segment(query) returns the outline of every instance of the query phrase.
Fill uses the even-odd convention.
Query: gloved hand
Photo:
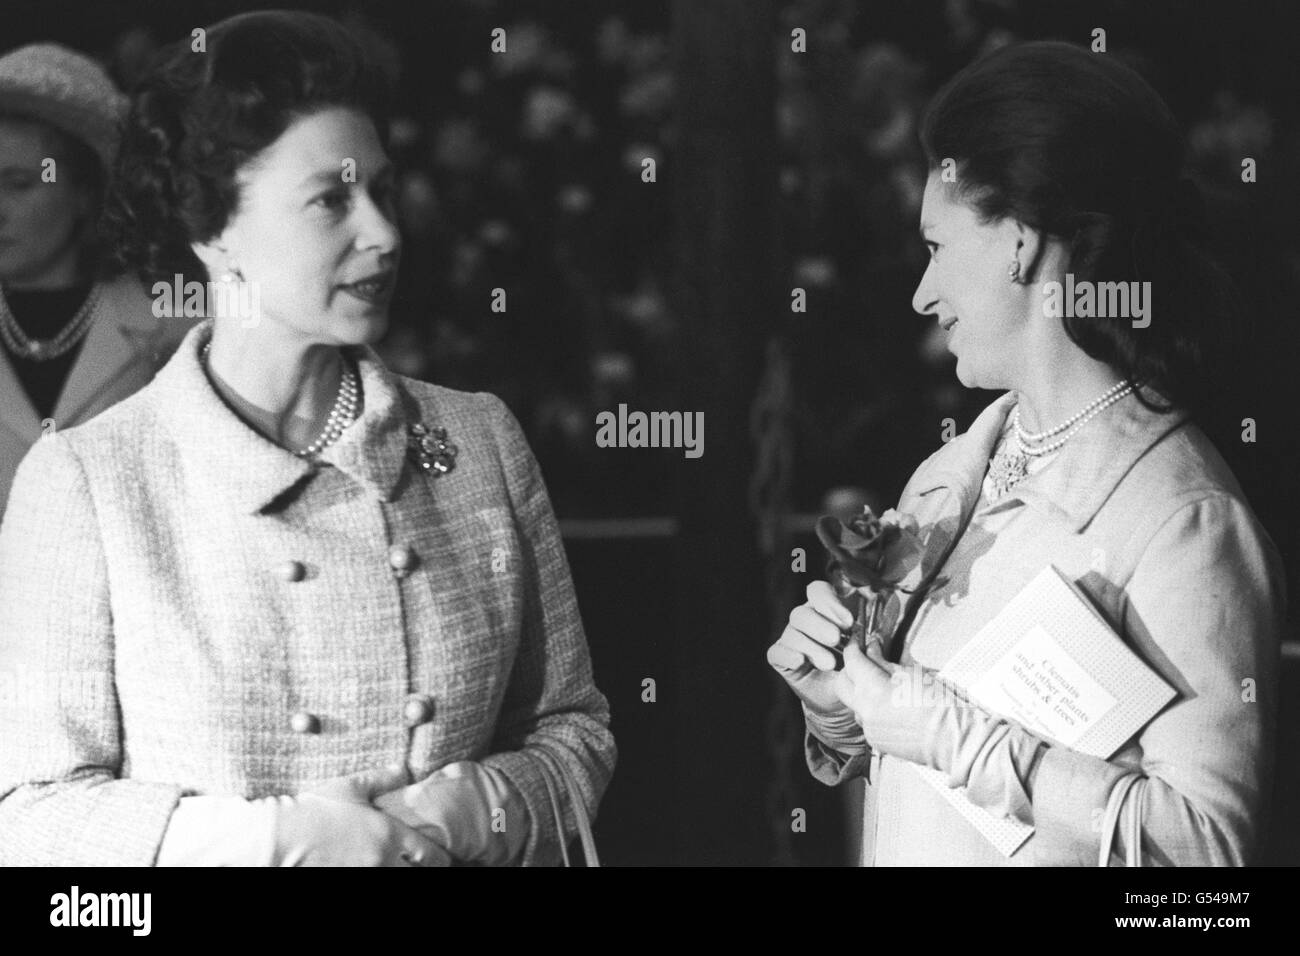
[[[885,661],[878,641],[871,641],[865,654],[852,644],[844,648],[844,669],[836,676],[835,693],[854,711],[868,745],[876,751],[944,772],[950,787],[967,787],[966,797],[999,816],[1012,816],[1032,826],[1031,779],[1046,744],[1019,725],[993,715],[964,700],[936,680],[935,673],[915,665],[904,666]]]
[[[851,641],[842,649],[844,668],[834,675],[833,689],[838,699],[854,713],[866,740],[874,750],[944,770],[949,768],[931,763],[930,736],[945,717],[933,694],[920,693],[934,677],[915,665],[906,667],[885,660],[879,639],[868,640],[865,653]]]
[[[325,781],[294,797],[276,797],[274,866],[450,866],[450,856],[436,841],[373,806],[372,802],[388,792],[399,790],[410,778],[402,766]]]
[[[281,796],[252,800],[231,796],[196,796],[182,798],[168,823],[156,862],[160,866],[264,866],[268,865],[429,866],[447,865],[449,857],[436,842],[369,805],[380,794],[401,787],[410,780],[403,767],[326,781],[296,797]]]
[[[836,594],[830,584],[824,581],[813,581],[806,589],[808,601],[791,612],[788,625],[767,653],[767,661],[786,681],[808,710],[842,724],[848,712],[842,699],[836,692],[837,669],[839,662],[838,654],[849,641],[846,633],[854,623],[853,615]]]
[[[462,761],[445,766],[418,783],[379,796],[374,802],[377,807],[432,840],[459,861],[491,865],[506,865],[514,862],[526,843],[530,826],[529,816],[521,796],[500,771],[476,762]]]

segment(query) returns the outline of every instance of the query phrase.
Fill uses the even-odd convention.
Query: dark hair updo
[[[1006,47],[962,69],[933,99],[922,122],[921,139],[931,169],[938,169],[948,157],[956,162],[955,196],[975,209],[985,223],[1011,217],[1067,244],[1068,270],[1077,281],[1106,282],[1151,281],[1151,324],[1139,329],[1120,317],[1064,317],[1067,336],[1088,355],[1113,366],[1130,381],[1150,385],[1170,402],[1200,415],[1207,401],[1207,353],[1219,345],[1239,307],[1233,283],[1202,246],[1207,234],[1199,191],[1182,173],[1185,146],[1176,122],[1163,100],[1138,73],[1113,57],[1061,42],[1031,42]]]
[[[135,271],[147,284],[175,275],[203,276],[207,273],[189,245],[220,235],[240,202],[236,171],[280,136],[297,119],[327,107],[353,107],[372,118],[382,142],[387,139],[392,77],[351,29],[327,17],[303,12],[273,10],[237,15],[206,29],[205,50],[196,51],[189,36],[164,49],[135,89],[101,226],[118,268]]]

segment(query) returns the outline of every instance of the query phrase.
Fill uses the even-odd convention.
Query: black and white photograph
[[[1300,632],[1293,595],[1300,566],[1300,57],[1300,11],[1282,0],[468,0],[287,3],[7,0],[0,46],[0,867],[72,873],[35,921],[150,934],[141,899],[109,900],[114,868],[396,867],[1272,869],[1300,865]],[[1088,902],[1102,926],[1250,927],[1247,884],[1201,874],[1156,891],[1137,879]]]

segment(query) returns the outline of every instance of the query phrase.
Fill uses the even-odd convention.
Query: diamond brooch
[[[421,423],[416,423],[409,426],[407,447],[409,456],[416,465],[436,479],[454,470],[458,450],[456,445],[448,440],[448,434],[445,428],[429,428]]]

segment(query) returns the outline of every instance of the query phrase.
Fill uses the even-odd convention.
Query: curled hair
[[[205,51],[193,51],[189,36],[164,49],[135,89],[100,227],[118,269],[135,271],[146,284],[178,274],[207,274],[189,244],[208,241],[222,232],[239,205],[238,171],[278,138],[297,119],[328,107],[357,108],[374,122],[382,142],[387,138],[392,79],[353,29],[318,14],[274,10],[240,14],[206,29]]]
[[[956,197],[971,206],[985,223],[1013,218],[1067,245],[1069,273],[1088,282],[1151,282],[1151,324],[1141,329],[1114,317],[1063,317],[1066,335],[1088,355],[1113,366],[1129,381],[1149,385],[1171,403],[1201,414],[1209,393],[1207,353],[1219,345],[1240,305],[1232,281],[1205,249],[1208,233],[1199,189],[1182,174],[1185,146],[1174,117],[1160,96],[1137,72],[1108,55],[1098,55],[1064,42],[1034,42],[1008,46],[964,68],[934,97],[922,121],[921,140],[931,169],[938,169],[946,158],[956,161]]]

